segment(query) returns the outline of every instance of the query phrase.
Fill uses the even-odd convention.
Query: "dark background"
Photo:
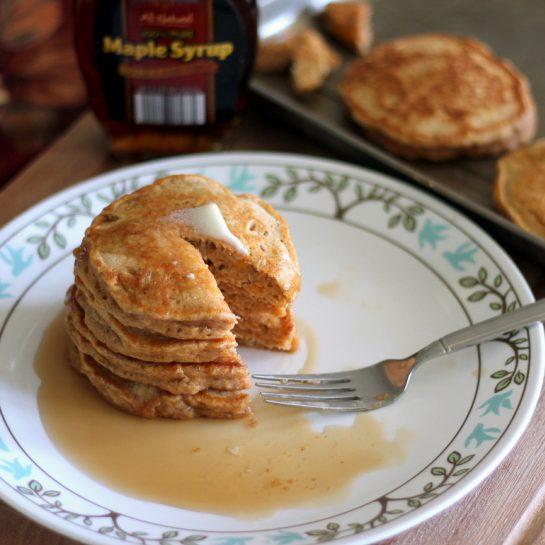
[[[57,134],[67,127],[83,108],[86,98],[72,44],[71,0],[0,0],[0,188],[26,163],[53,140]]]

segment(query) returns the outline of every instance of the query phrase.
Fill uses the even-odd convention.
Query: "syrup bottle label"
[[[139,125],[197,126],[211,124],[232,114],[235,109],[248,46],[243,22],[228,1],[196,0],[170,0],[166,1],[120,0],[115,17],[99,17],[95,32],[95,42],[98,49],[97,60],[101,68],[106,88],[115,90],[109,101],[110,114],[113,119],[128,120]]]

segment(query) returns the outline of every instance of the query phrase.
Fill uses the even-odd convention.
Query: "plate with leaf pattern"
[[[312,545],[331,541],[369,543],[395,535],[449,507],[489,475],[519,439],[535,408],[543,378],[543,327],[538,325],[508,333],[492,342],[435,360],[419,369],[408,392],[396,403],[371,415],[389,437],[405,430],[404,456],[394,465],[375,469],[355,478],[344,492],[326,501],[282,508],[270,515],[249,519],[185,509],[123,494],[89,475],[59,449],[44,428],[37,400],[40,383],[32,362],[51,319],[61,311],[65,291],[71,280],[72,250],[78,245],[89,222],[107,203],[168,173],[201,173],[225,184],[237,193],[256,193],[276,207],[288,220],[301,263],[304,285],[295,307],[296,316],[313,329],[316,337],[316,371],[331,371],[409,354],[447,332],[533,302],[533,295],[516,265],[488,235],[459,213],[425,193],[385,175],[348,164],[311,157],[268,153],[214,153],[158,160],[111,172],[73,186],[39,203],[0,230],[0,496],[13,507],[43,525],[81,542],[92,544],[136,543],[142,545]],[[266,359],[270,372],[285,368],[285,354]],[[260,368],[260,350],[243,353],[251,370]],[[322,415],[309,414],[307,418],[321,420]]]

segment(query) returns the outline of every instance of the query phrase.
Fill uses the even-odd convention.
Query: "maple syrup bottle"
[[[256,47],[256,0],[76,0],[75,23],[75,42],[80,66],[88,89],[90,105],[109,134],[114,154],[127,156],[160,155],[208,150],[218,141],[237,113],[243,107]]]

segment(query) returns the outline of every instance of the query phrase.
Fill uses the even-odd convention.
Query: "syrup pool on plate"
[[[179,421],[163,419],[148,420],[123,413],[106,403],[83,377],[68,366],[67,344],[61,316],[57,316],[46,331],[36,357],[35,369],[41,381],[38,395],[39,409],[44,426],[52,442],[70,462],[104,485],[134,497],[188,509],[244,518],[253,518],[272,514],[280,509],[327,502],[348,492],[351,482],[363,473],[397,464],[403,460],[407,437],[402,430],[391,440],[386,439],[381,426],[371,414],[358,414],[351,426],[328,426],[317,432],[304,410],[268,406],[257,398],[252,403],[253,417],[228,421],[206,419]],[[313,346],[311,330],[306,326],[300,329]]]

